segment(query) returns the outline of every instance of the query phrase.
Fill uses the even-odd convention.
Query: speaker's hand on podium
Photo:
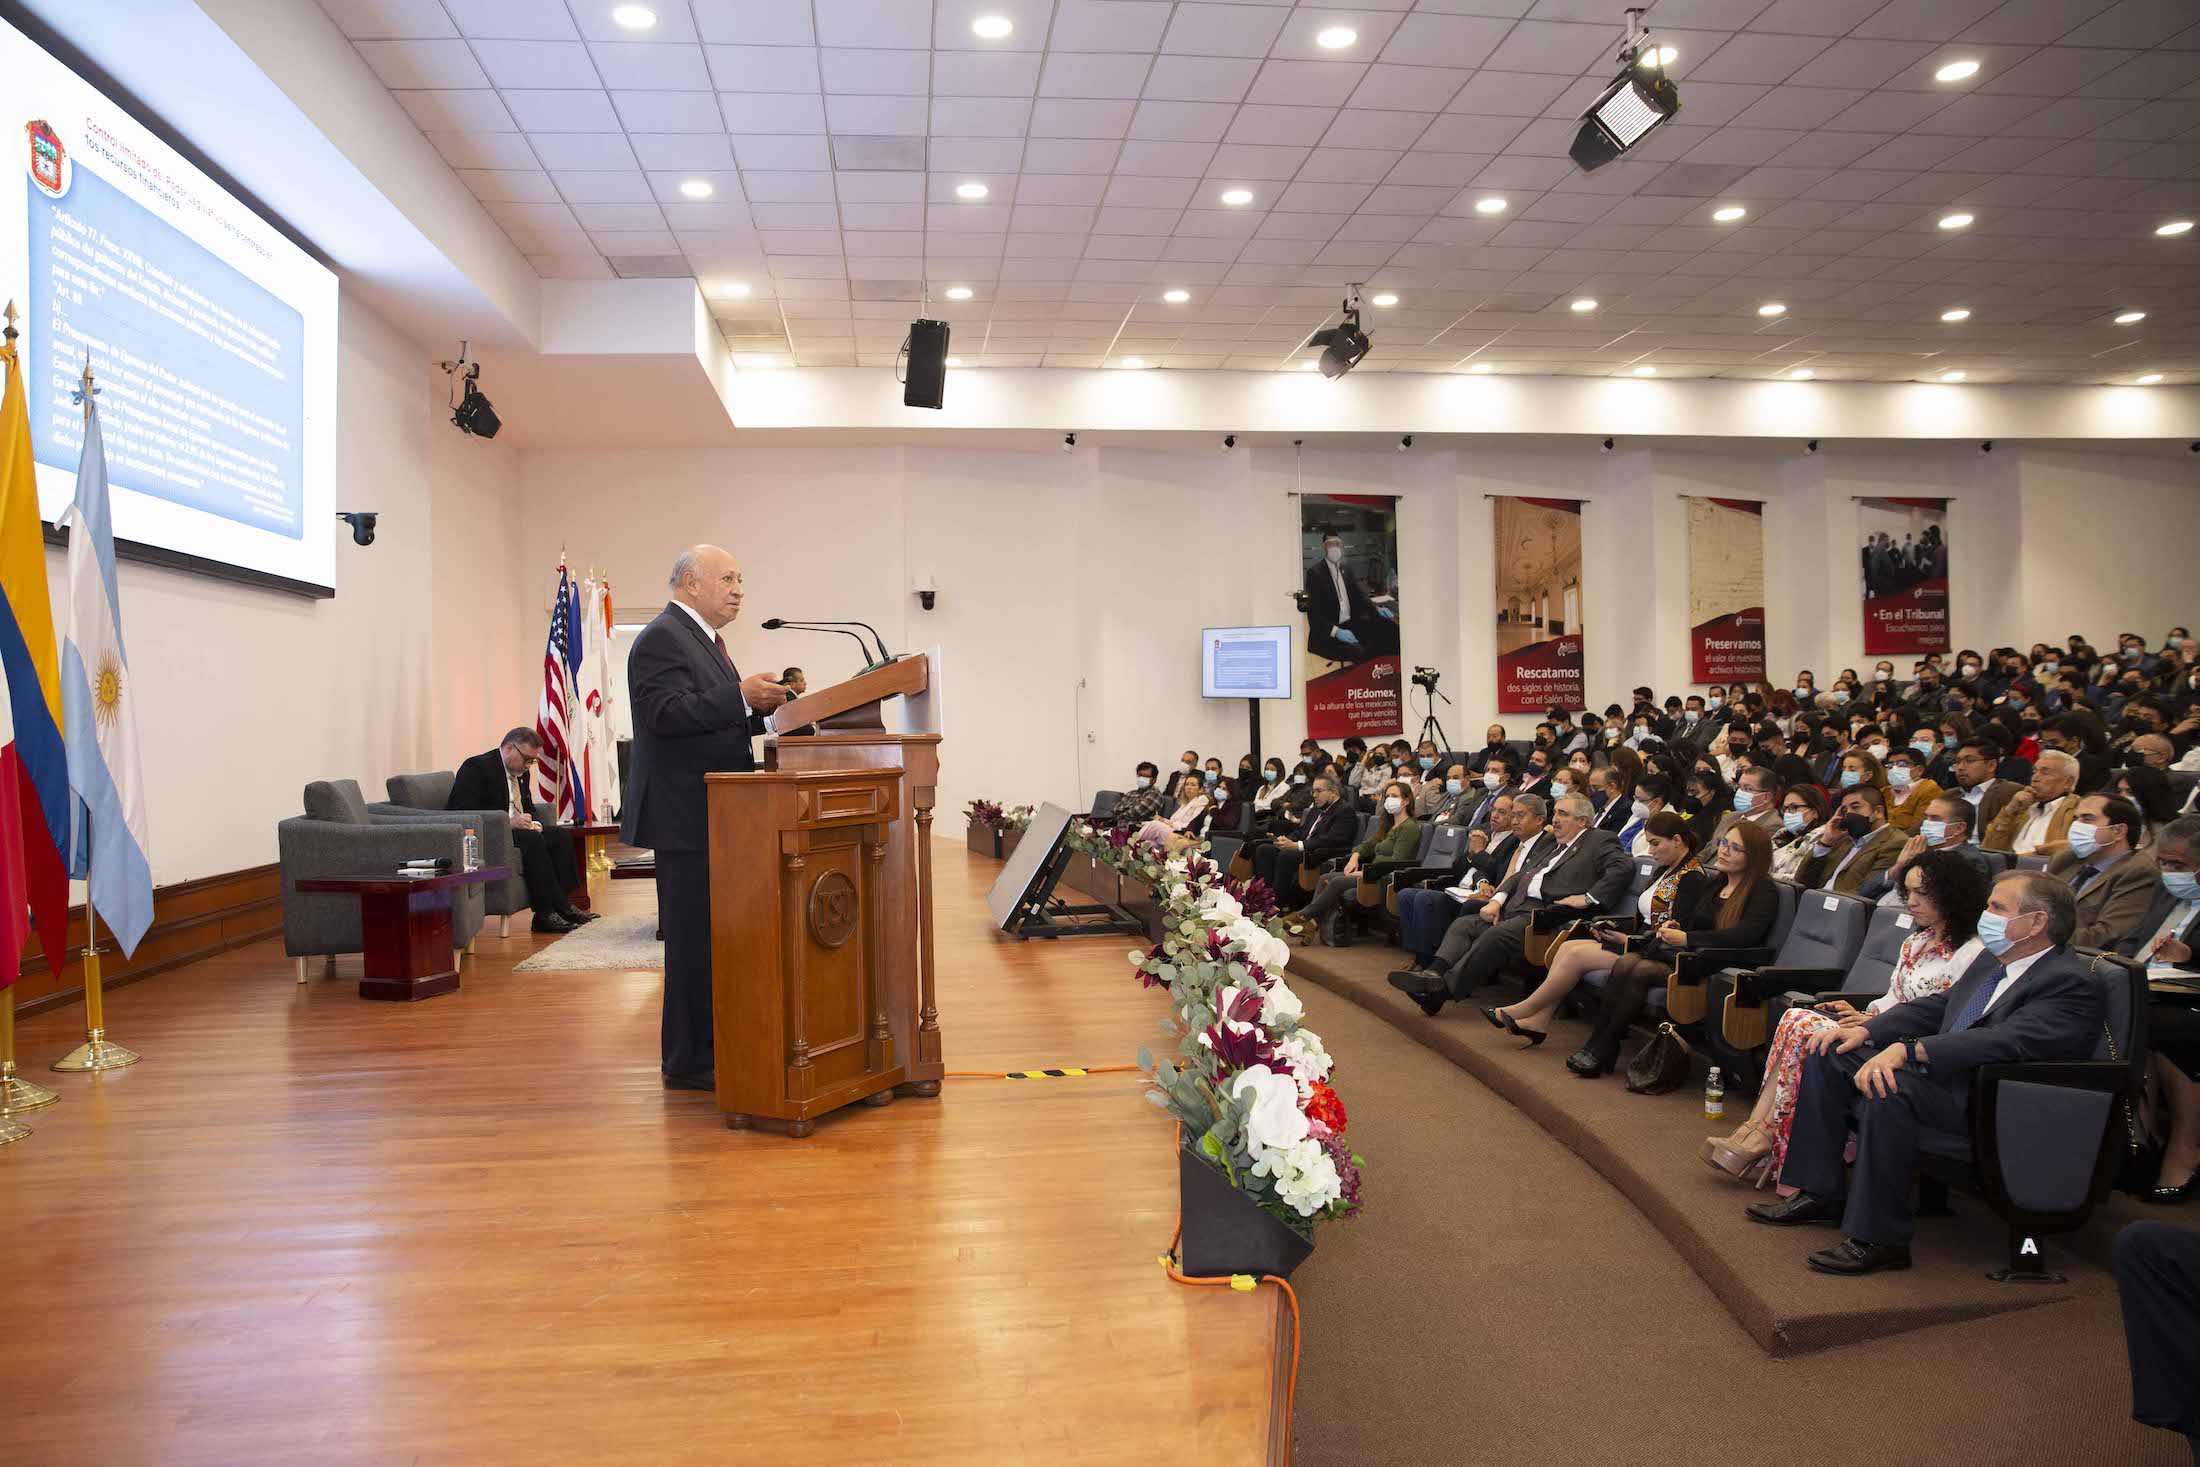
[[[741,686],[743,698],[754,711],[768,714],[792,698],[790,690],[767,674],[753,674],[743,680]]]

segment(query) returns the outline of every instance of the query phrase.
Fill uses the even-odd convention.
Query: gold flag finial
[[[11,298],[6,303],[4,312],[0,312],[5,322],[4,331],[0,331],[6,342],[11,344],[17,339],[18,333],[16,324],[20,317],[15,301]]]

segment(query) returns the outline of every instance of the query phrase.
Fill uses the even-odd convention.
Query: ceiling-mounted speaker
[[[920,319],[911,323],[906,346],[907,357],[904,381],[904,404],[909,407],[939,409],[943,406],[946,363],[949,348],[950,330],[946,322]]]

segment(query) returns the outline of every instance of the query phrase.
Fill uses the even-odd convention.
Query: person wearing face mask
[[[1908,837],[1887,823],[1883,791],[1870,784],[1858,784],[1842,792],[1830,838],[1813,843],[1810,857],[1802,865],[1795,878],[1798,885],[1843,895],[1856,895],[1866,881],[1891,869]]]
[[[1314,656],[1341,663],[1354,664],[1398,650],[1398,625],[1382,615],[1362,583],[1346,568],[1343,541],[1336,535],[1327,535],[1322,542],[1322,557],[1311,564],[1305,573],[1301,605],[1307,619],[1307,650]]]
[[[1270,757],[1252,797],[1256,820],[1269,813],[1292,787],[1281,760]]]
[[[2075,785],[2079,768],[2076,759],[2066,753],[2046,752],[2041,755],[2028,786],[2018,790],[1986,827],[1981,842],[1987,849],[2008,851],[2020,857],[2035,854],[2054,856],[2068,847],[2067,833],[2076,809]]]
[[[1982,1064],[2089,1059],[2102,1038],[2103,1006],[2100,988],[2068,948],[2077,923],[2069,886],[2043,873],[2015,872],[1998,879],[1976,932],[1986,950],[1948,990],[1876,1014],[1861,1025],[1831,1027],[1809,1037],[1797,1087],[1783,1179],[1799,1189],[1794,1197],[1745,1209],[1751,1220],[1776,1227],[1836,1223],[1847,1237],[1808,1260],[1815,1271],[1851,1276],[1910,1266],[1914,1166],[1921,1132],[1969,1134],[1972,1072]],[[1853,1176],[1843,1162],[1852,1130],[1856,1138]]]
[[[1343,917],[1342,907],[1363,882],[1386,883],[1393,872],[1414,866],[1419,854],[1421,825],[1412,812],[1413,791],[1405,781],[1395,779],[1383,788],[1376,825],[1367,840],[1357,845],[1340,870],[1322,875],[1302,915],[1309,925],[1310,940],[1320,942],[1349,932],[1341,920],[1332,924],[1331,917]]]
[[[1779,808],[1781,791],[1776,777],[1770,769],[1755,766],[1741,769],[1735,779],[1729,809],[1720,819],[1708,844],[1713,846],[1734,824],[1745,820],[1762,828],[1768,836],[1782,823]]]
[[[1494,811],[1496,797],[1500,795],[1510,796],[1520,792],[1514,778],[1518,756],[1508,749],[1488,756],[1480,777],[1481,799],[1468,823],[1470,830],[1486,828]]]
[[[1550,751],[1542,749],[1532,750],[1527,759],[1520,784],[1520,793],[1549,797],[1553,762]]]
[[[1924,775],[1925,761],[1912,747],[1901,747],[1890,750],[1883,760],[1888,796],[1887,813],[1889,825],[1908,835],[1915,834],[1926,817],[1927,809],[1943,792],[1939,785]]]
[[[1944,851],[1953,853],[1976,869],[1984,890],[1998,872],[1981,848],[1971,842],[1971,806],[1957,794],[1944,794],[1930,803],[1919,830],[1905,842],[1891,871],[1866,881],[1857,891],[1860,896],[1882,906],[1900,906],[1904,900],[1904,875],[1907,865],[1929,851]]]
[[[1843,837],[1833,822],[1834,812],[1825,792],[1815,784],[1798,784],[1785,788],[1780,801],[1780,826],[1772,833],[1773,852],[1770,871],[1774,879],[1794,882],[1816,847]]]
[[[1468,769],[1474,776],[1480,776],[1491,758],[1509,758],[1512,752],[1505,735],[1502,725],[1492,724],[1486,730],[1484,746],[1468,761]]]
[[[1647,831],[1650,817],[1669,810],[1685,821],[1686,816],[1675,808],[1676,791],[1672,781],[1662,774],[1645,773],[1636,779],[1628,806],[1629,822],[1620,829],[1620,841],[1632,859],[1642,859],[1651,856]],[[1695,850],[1692,834],[1688,849]]]
[[[1417,801],[1416,814],[1423,820],[1440,826],[1465,824],[1470,820],[1480,792],[1478,787],[1470,784],[1464,764],[1454,763],[1440,771],[1423,787],[1422,796],[1434,791],[1434,800],[1423,809]]]
[[[1597,813],[1591,828],[1618,835],[1625,830],[1633,817],[1629,799],[1620,798],[1619,793],[1624,788],[1618,769],[1611,767],[1594,768],[1587,777],[1586,791]],[[1622,841],[1623,851],[1627,842]]]
[[[2194,1197],[2196,1164],[2200,1162],[2200,1008],[2168,997],[2158,997],[2149,1005],[2149,1074],[2162,1098],[2155,1117],[2167,1122],[2161,1166],[2148,1200],[2158,1205],[2180,1205]],[[2200,819],[2186,817],[2173,821],[2160,832],[2155,847],[2161,879],[2144,914],[2114,946],[2119,955],[2148,963],[2149,976],[2191,981],[2200,971]]]
[[[2068,848],[2049,862],[2047,874],[2067,882],[2076,900],[2078,928],[2072,942],[2081,947],[2107,947],[2121,938],[2141,918],[2159,885],[2160,870],[2154,853],[2137,849],[2145,834],[2144,816],[2129,802],[2103,794],[2078,798],[2068,833]]]
[[[1114,824],[1135,829],[1160,815],[1167,802],[1167,792],[1161,785],[1158,766],[1149,761],[1142,761],[1136,767],[1134,783],[1131,789],[1122,793],[1107,814],[1107,819]]]
[[[1283,908],[1296,908],[1306,897],[1299,883],[1300,870],[1317,871],[1329,860],[1348,854],[1356,838],[1358,823],[1335,775],[1326,773],[1314,777],[1312,802],[1288,835],[1280,836],[1260,848],[1255,857],[1256,874],[1268,887]]]
[[[1449,867],[1410,869],[1394,873],[1391,881],[1397,895],[1398,945],[1412,956],[1408,971],[1434,973],[1434,956],[1450,926],[1468,902],[1486,901],[1496,883],[1509,877],[1542,834],[1547,807],[1531,796],[1527,805],[1517,808],[1511,793],[1500,793],[1486,804],[1487,824],[1470,832],[1469,845]]]
[[[1177,806],[1164,820],[1150,823],[1158,829],[1164,828],[1171,849],[1176,852],[1205,839],[1214,823],[1218,806],[1216,797],[1210,794],[1210,787],[1196,774],[1186,772],[1179,777],[1176,787]]]

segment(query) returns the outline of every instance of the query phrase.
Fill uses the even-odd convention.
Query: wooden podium
[[[879,707],[886,698],[927,692],[929,664],[909,657],[784,704],[775,721],[792,728],[815,723],[822,733],[778,739],[761,773],[707,775],[712,874],[713,986],[718,1102],[732,1128],[756,1125],[806,1137],[818,1116],[851,1102],[887,1103],[896,1094],[936,1096],[944,1070],[935,994],[931,838],[940,735],[888,733]]]

